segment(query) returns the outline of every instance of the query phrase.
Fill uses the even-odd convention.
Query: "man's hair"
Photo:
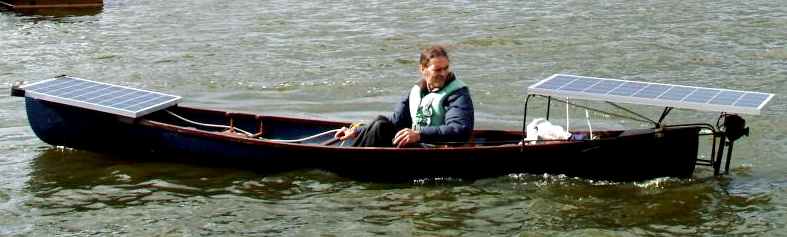
[[[427,48],[422,49],[420,56],[420,66],[426,68],[424,67],[428,67],[429,61],[434,58],[440,57],[444,57],[450,61],[447,51],[444,47],[438,45],[434,45]]]

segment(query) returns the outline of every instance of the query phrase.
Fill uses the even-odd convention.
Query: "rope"
[[[254,135],[251,133],[238,128],[233,128],[229,126],[223,125],[219,125],[203,123],[198,122],[187,119],[176,114],[168,110],[165,110],[166,112],[175,117],[184,121],[192,124],[206,127],[221,128],[230,129],[234,129],[239,131],[250,137]]]
[[[286,140],[284,139],[269,139],[261,138],[262,140],[269,141],[277,142],[292,143],[296,143],[305,141],[313,139],[322,136],[333,133],[335,133],[340,129],[335,129],[331,130],[314,135],[307,137],[299,139]]]
[[[165,110],[166,112],[175,117],[189,123],[196,125],[207,127],[220,128],[231,129],[239,131],[248,137],[252,137],[255,135],[239,128],[233,128],[229,126],[203,123],[198,122],[187,119],[172,112],[168,110]],[[318,137],[337,132],[340,129],[334,129],[332,130],[326,131],[318,134],[303,138],[299,139],[270,139],[260,138],[261,140],[274,142],[293,143],[297,143],[313,139]]]

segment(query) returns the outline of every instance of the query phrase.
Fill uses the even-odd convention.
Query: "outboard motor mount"
[[[724,130],[726,133],[727,139],[731,142],[733,142],[745,135],[745,136],[749,136],[750,130],[745,124],[745,120],[736,114],[726,114],[722,116],[724,120],[723,124]]]

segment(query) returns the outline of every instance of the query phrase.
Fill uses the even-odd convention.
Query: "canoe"
[[[35,134],[47,144],[129,157],[154,157],[158,159],[174,158],[201,163],[246,167],[263,170],[322,169],[342,176],[360,179],[399,181],[426,178],[454,178],[468,180],[524,173],[539,174],[547,173],[606,180],[641,180],[667,176],[684,178],[692,176],[696,161],[700,126],[684,126],[672,128],[595,132],[596,140],[552,141],[535,144],[518,144],[524,134],[520,131],[475,130],[469,143],[460,145],[453,144],[427,148],[387,148],[353,147],[340,143],[324,144],[332,139],[330,135],[299,143],[273,141],[269,139],[297,139],[350,125],[345,122],[286,117],[176,106],[135,119],[131,119],[102,112],[26,97],[25,101],[28,120]],[[268,139],[251,138],[227,132],[223,129],[199,127],[179,119],[168,112],[202,123],[230,124],[247,131],[262,131],[261,136]]]
[[[682,86],[557,74],[528,87],[522,131],[474,130],[468,142],[425,144],[404,148],[380,147],[354,147],[334,139],[332,131],[351,124],[345,122],[207,109],[178,105],[182,97],[64,76],[29,84],[18,84],[12,87],[11,95],[25,98],[27,116],[32,129],[39,138],[48,144],[108,154],[124,158],[174,160],[224,166],[234,166],[261,171],[274,172],[297,169],[321,169],[347,177],[369,180],[404,181],[434,178],[449,178],[467,180],[516,174],[557,174],[600,180],[625,181],[666,177],[691,178],[697,165],[712,166],[715,174],[720,174],[725,147],[727,151],[725,173],[729,170],[733,141],[749,133],[744,120],[737,115],[725,112],[757,114],[774,95],[766,93]],[[524,141],[527,136],[524,123],[530,98],[537,95],[547,98],[547,120],[552,96],[605,101],[654,123],[653,128],[604,131],[570,131],[573,139]],[[682,108],[722,112],[715,127],[706,123],[667,125],[662,122],[672,108]],[[666,108],[657,122],[619,106],[615,102],[649,105],[662,105]],[[699,137],[713,135],[710,159],[698,159]],[[624,94],[632,88],[640,88],[637,93]]]

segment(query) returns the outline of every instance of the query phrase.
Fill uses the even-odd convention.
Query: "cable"
[[[569,103],[565,101],[556,98],[552,98],[550,99],[555,100],[561,103],[566,103],[576,107],[586,109],[595,112],[605,114],[612,116],[623,118],[635,121],[646,123],[653,123],[654,121],[648,119],[646,120],[641,119],[614,113],[592,108],[574,103]]]
[[[299,139],[286,140],[284,139],[271,139],[259,138],[266,141],[279,142],[290,143],[294,143],[301,142],[309,140],[322,136],[332,133],[335,133],[341,129],[334,129],[332,130],[331,130],[314,135],[307,137]]]
[[[588,110],[586,109],[585,111],[586,119],[589,131],[589,137],[592,141],[593,137],[593,132],[590,120],[590,118]]]
[[[607,103],[617,108],[625,111],[629,113],[637,116],[652,123],[658,127],[659,125],[660,124],[650,119],[643,115],[637,113],[629,109],[622,106],[616,104],[616,103],[608,101],[604,101]]]
[[[570,130],[569,113],[569,109],[570,105],[569,98],[566,98],[566,117],[566,131],[568,131]]]
[[[239,128],[233,128],[229,126],[223,125],[219,125],[203,123],[198,122],[187,119],[172,112],[168,110],[165,110],[166,112],[175,117],[189,123],[201,126],[218,128],[233,129],[241,132],[248,137],[252,137],[255,135]],[[337,131],[341,129],[335,129],[327,131],[318,134],[303,138],[299,139],[270,139],[260,138],[261,140],[273,142],[293,143],[297,143],[313,139],[318,137],[337,132]]]
[[[250,137],[254,135],[253,134],[238,128],[233,128],[229,126],[223,125],[219,125],[203,123],[198,122],[187,119],[176,114],[168,110],[164,110],[169,114],[186,122],[197,125],[207,127],[221,128],[230,129],[234,129],[239,131]]]

